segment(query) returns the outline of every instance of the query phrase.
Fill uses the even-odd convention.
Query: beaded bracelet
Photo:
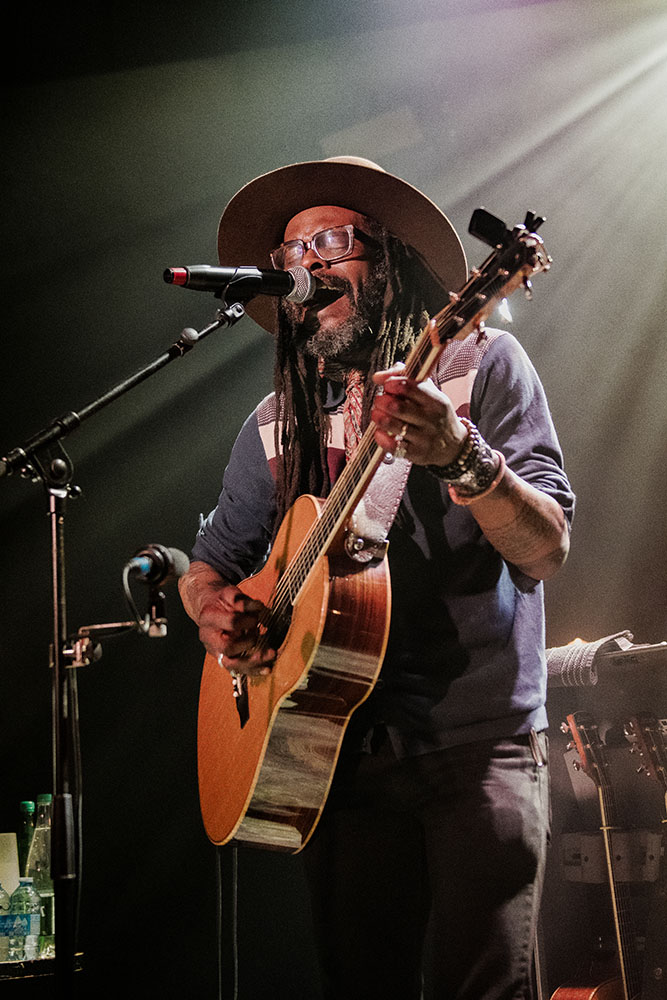
[[[475,425],[466,418],[461,418],[468,431],[468,436],[462,450],[457,459],[445,466],[426,465],[427,469],[440,480],[454,487],[463,496],[479,495],[490,486],[496,475],[498,468],[498,453],[494,452],[483,438]]]
[[[482,439],[476,426],[466,418],[460,418],[467,430],[467,435],[459,455],[450,463],[444,466],[426,465],[427,469],[438,478],[444,481],[458,481],[462,474],[466,472],[472,463],[474,449]]]

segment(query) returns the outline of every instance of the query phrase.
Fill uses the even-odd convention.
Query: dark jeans
[[[376,752],[341,760],[323,818],[303,854],[313,907],[325,1000],[419,1000],[423,993],[425,1000],[516,1000],[530,996],[532,946],[543,878],[549,819],[548,767],[546,737],[541,733],[532,745],[528,736],[456,747],[398,761],[385,734]]]

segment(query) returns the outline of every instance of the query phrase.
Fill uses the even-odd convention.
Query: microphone
[[[138,551],[126,565],[126,570],[136,575],[141,580],[154,586],[158,586],[164,582],[179,578],[189,570],[190,560],[182,551],[157,544],[151,544]]]
[[[165,269],[163,276],[165,282],[196,290],[222,293],[231,287],[236,298],[246,300],[261,294],[284,297],[289,301],[299,304],[309,301],[314,298],[317,292],[328,287],[302,266],[297,266],[286,271],[278,270],[262,270],[254,266],[218,267],[207,265],[196,265],[187,267],[174,267]]]

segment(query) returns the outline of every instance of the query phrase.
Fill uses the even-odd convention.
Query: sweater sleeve
[[[193,559],[207,562],[232,583],[237,583],[258,569],[268,554],[276,514],[275,501],[275,486],[259,433],[256,410],[245,422],[235,442],[223,478],[222,489],[216,506],[202,522],[192,550]]]
[[[560,504],[570,524],[574,513],[575,497],[564,469],[563,457],[543,387],[535,369],[523,348],[512,334],[505,334],[494,341],[482,360],[473,388],[471,400],[471,417],[488,443],[504,455],[508,466],[519,476],[536,488],[552,496]]]

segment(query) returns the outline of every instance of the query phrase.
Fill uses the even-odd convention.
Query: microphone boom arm
[[[36,483],[43,482],[48,496],[51,533],[52,633],[49,662],[52,688],[51,709],[54,805],[52,827],[52,874],[57,912],[55,974],[57,996],[65,997],[73,994],[78,930],[77,918],[81,889],[81,848],[79,834],[81,827],[81,774],[77,682],[77,666],[86,665],[100,655],[91,636],[68,639],[65,562],[66,500],[77,497],[81,491],[73,484],[74,466],[62,444],[62,439],[87,419],[176,359],[184,356],[202,339],[216,329],[233,325],[246,314],[242,303],[221,305],[214,321],[199,332],[186,327],[177,342],[155,360],[118,384],[78,412],[69,411],[7,454],[0,462],[0,478],[16,473]],[[156,590],[147,627],[148,635],[160,636],[165,633],[159,610],[159,594]]]
[[[35,482],[43,481],[48,488],[65,489],[69,496],[79,491],[71,484],[73,466],[59,441],[79,427],[83,422],[175,360],[184,356],[202,339],[215,330],[222,327],[231,327],[245,315],[245,309],[239,301],[230,305],[224,304],[217,312],[215,320],[200,331],[185,327],[178,339],[168,350],[146,366],[116,385],[78,412],[70,411],[57,418],[21,445],[11,450],[0,462],[0,478],[16,473]]]

